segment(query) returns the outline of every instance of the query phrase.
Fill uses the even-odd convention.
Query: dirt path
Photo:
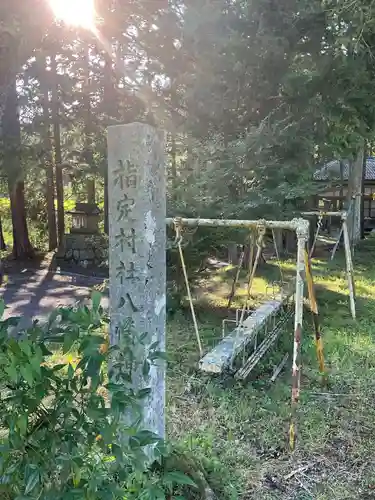
[[[102,282],[100,279],[91,277],[72,274],[61,274],[54,270],[42,267],[38,269],[24,269],[15,273],[8,275],[7,281],[0,289],[0,295],[3,299],[7,308],[5,313],[5,317],[14,316],[18,316],[22,317],[19,327],[21,329],[31,325],[33,319],[37,318],[44,321],[48,316],[56,307],[63,306],[68,306],[78,302],[88,302],[92,288]],[[108,298],[103,296],[103,307],[108,308]]]

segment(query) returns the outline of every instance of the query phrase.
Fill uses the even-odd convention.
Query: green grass
[[[217,457],[216,472],[223,479],[222,498],[266,500],[271,499],[296,499],[332,500],[375,499],[375,403],[375,239],[368,239],[356,252],[355,258],[358,318],[355,323],[350,317],[343,257],[338,255],[333,265],[317,260],[313,265],[322,325],[326,363],[329,371],[329,387],[322,387],[318,371],[309,313],[305,315],[302,350],[303,367],[301,385],[302,390],[298,414],[298,442],[296,451],[291,455],[287,445],[287,433],[290,417],[291,378],[289,364],[274,384],[270,384],[269,379],[272,366],[286,351],[292,349],[292,329],[281,338],[276,349],[265,358],[249,380],[241,385],[230,378],[220,379],[207,378],[195,370],[199,356],[189,313],[176,315],[168,324],[168,348],[170,360],[168,371],[168,433],[171,438],[181,441],[197,456]],[[221,336],[221,319],[213,314],[199,313],[202,334],[206,350]],[[222,276],[216,277],[212,282],[210,302],[215,303],[215,292],[219,298],[227,295],[228,288]],[[287,479],[288,474],[304,466],[308,467]],[[285,271],[291,273],[294,267],[286,262]],[[258,285],[267,280],[259,278]]]
[[[194,299],[199,304],[211,305],[216,308],[226,308],[231,290],[233,281],[236,274],[236,268],[229,266],[208,273],[198,281],[194,293]],[[275,262],[271,261],[261,266],[260,272],[255,275],[254,280],[252,284],[249,305],[255,307],[266,300],[275,293],[279,292],[279,284],[282,280],[289,281],[294,270],[292,264],[288,262],[284,263],[281,276],[279,268]],[[247,295],[247,272],[241,271],[234,298],[232,304],[233,308],[242,307]]]
[[[273,368],[287,351],[291,353],[293,340],[292,327],[280,338],[275,349],[263,359],[246,383],[239,383],[229,376],[218,378],[206,377],[196,370],[199,356],[193,327],[189,312],[176,314],[168,323],[168,333],[167,424],[168,436],[204,462],[220,500],[247,500],[296,499],[333,500],[375,499],[375,460],[373,451],[375,447],[375,238],[364,241],[355,256],[358,320],[354,322],[350,316],[343,256],[338,254],[334,264],[315,259],[313,266],[322,326],[326,362],[329,372],[328,387],[322,387],[316,359],[310,314],[305,314],[302,350],[301,396],[298,412],[298,439],[296,452],[289,453],[287,435],[290,417],[291,380],[289,363],[273,385],[269,381]],[[223,310],[233,275],[233,269],[223,269],[200,281],[205,309],[197,309],[204,349],[209,350],[220,338]],[[261,267],[259,276],[254,282],[253,306],[273,292],[266,285],[279,277],[279,271],[272,262]],[[295,271],[295,264],[289,261],[283,264],[284,275],[289,278]],[[243,286],[246,280],[242,276],[236,304],[241,305],[245,291]],[[52,362],[61,363],[61,353],[55,353]],[[70,360],[74,363],[74,354],[69,353]]]

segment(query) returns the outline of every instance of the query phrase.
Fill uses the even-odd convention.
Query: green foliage
[[[184,213],[186,209],[198,216],[245,218],[291,218],[304,207],[300,205],[324,186],[314,184],[312,175],[318,165],[331,158],[354,158],[365,139],[372,140],[374,134],[375,116],[371,87],[374,78],[372,61],[373,31],[374,24],[366,2],[354,2],[354,17],[348,3],[284,0],[279,2],[261,1],[228,3],[224,0],[213,3],[190,2],[179,25],[181,45],[176,51],[165,51],[163,62],[172,74],[178,65],[187,67],[174,81],[171,90],[184,97],[180,102],[185,114],[184,135],[176,134],[173,143],[177,149],[173,166],[177,173],[169,200],[172,213]],[[364,22],[364,11],[370,19]]]
[[[104,334],[107,323],[100,305],[100,294],[94,291],[91,307],[59,309],[51,316],[47,328],[40,327],[36,324],[19,340],[7,336],[7,328],[18,320],[11,318],[0,322],[0,374],[1,392],[0,425],[1,431],[0,490],[1,498],[16,500],[62,500],[79,499],[96,500],[141,498],[145,500],[171,498],[187,486],[197,492],[194,481],[186,474],[161,466],[170,454],[168,446],[156,435],[140,427],[139,403],[150,392],[147,388],[136,391],[132,385],[133,370],[140,362],[148,370],[162,355],[154,344],[147,350],[145,359],[136,358],[134,349],[145,340],[145,334],[138,339],[130,327],[123,333],[124,343],[120,346],[108,348],[108,337]],[[64,353],[77,353],[75,361],[71,356],[56,365],[52,351],[57,348]],[[149,469],[150,451],[159,464],[158,468]],[[124,422],[124,415],[136,416],[130,423]],[[111,375],[107,378],[106,367],[110,363]],[[2,314],[5,305],[1,302]]]

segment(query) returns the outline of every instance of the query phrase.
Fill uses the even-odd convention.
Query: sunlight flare
[[[49,2],[56,18],[57,19],[64,22],[69,25],[74,26],[79,26],[83,28],[93,30],[95,25],[95,13],[94,0],[49,0]]]

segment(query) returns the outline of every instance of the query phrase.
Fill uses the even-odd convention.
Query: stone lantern
[[[106,260],[107,248],[107,242],[104,236],[100,234],[99,228],[100,210],[95,203],[76,203],[75,209],[66,213],[72,216],[72,225],[69,234],[64,234],[64,240],[56,255],[57,260],[61,265],[66,264],[76,265],[84,267],[88,267],[100,265]]]
[[[72,222],[71,233],[86,234],[97,234],[99,230],[98,226],[99,222],[100,210],[96,204],[84,203],[77,203],[74,211],[66,212],[72,216]]]

